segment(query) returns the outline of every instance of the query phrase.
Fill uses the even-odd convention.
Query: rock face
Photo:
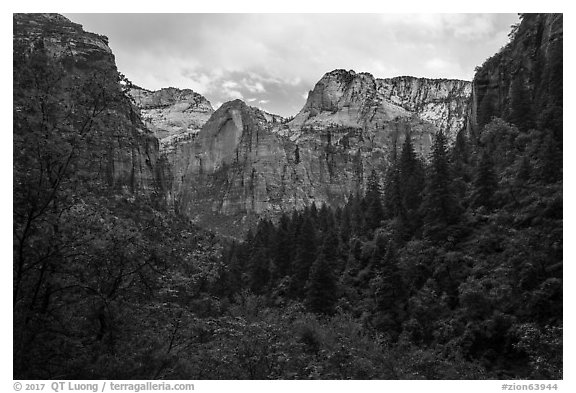
[[[106,37],[84,31],[81,25],[73,23],[63,16],[55,14],[14,14],[14,54],[15,70],[20,64],[23,68],[14,78],[15,137],[30,124],[51,125],[54,138],[70,138],[70,132],[81,134],[85,149],[76,148],[75,154],[78,158],[76,171],[92,178],[98,178],[110,187],[119,191],[164,197],[170,193],[170,171],[160,156],[158,140],[143,124],[136,110],[122,89],[113,54],[108,46]],[[43,107],[51,108],[42,121],[38,116]],[[30,70],[38,75],[24,75],[24,70]]]
[[[160,195],[176,209],[201,225],[232,236],[239,236],[262,216],[270,217],[315,203],[342,204],[350,193],[363,191],[370,172],[384,173],[391,153],[409,133],[419,154],[426,156],[434,133],[443,129],[452,139],[462,127],[471,85],[466,81],[432,80],[407,77],[376,79],[369,74],[338,70],[326,74],[315,86],[302,110],[288,123],[280,117],[249,106],[238,100],[223,104],[215,113],[207,99],[192,91],[169,88],[155,91],[133,88],[129,91],[121,85],[113,56],[105,37],[84,32],[81,27],[58,15],[18,14],[14,16],[15,55],[28,58],[38,51],[55,60],[64,70],[63,90],[56,95],[65,103],[76,103],[65,86],[86,86],[91,89],[76,88],[73,93],[95,102],[89,90],[102,85],[115,104],[105,108],[95,123],[97,134],[91,141],[81,170],[99,176],[113,188],[133,193]],[[15,88],[14,106],[20,123],[29,115],[27,104],[37,92]],[[87,108],[77,105],[74,115]]]
[[[460,80],[436,79],[418,78],[407,76],[393,78],[376,80],[378,93],[383,98],[415,114],[420,118],[433,124],[439,129],[447,133],[450,139],[454,139],[456,134],[465,126],[465,117],[472,89],[471,82]]]
[[[164,88],[157,91],[151,91],[135,87],[128,90],[140,111],[146,125],[160,141],[161,150],[173,150],[176,143],[192,138],[208,120],[214,111],[209,101],[201,95],[189,89]]]
[[[287,123],[238,100],[227,103],[217,110],[194,138],[178,144],[169,159],[173,166],[176,207],[199,224],[219,232],[237,236],[250,227],[253,222],[264,216],[270,217],[315,203],[342,204],[351,193],[364,191],[366,180],[373,169],[382,174],[385,170],[393,149],[400,146],[406,135],[410,134],[419,153],[426,157],[432,141],[432,135],[440,129],[454,136],[463,127],[470,84],[462,81],[437,81],[403,77],[390,80],[375,80],[370,74],[357,74],[352,71],[337,70],[325,75],[310,94],[304,107],[292,121]]]
[[[494,116],[512,121],[521,127],[530,128],[535,126],[541,129],[551,129],[557,134],[558,140],[562,139],[561,119],[563,76],[563,14],[521,14],[522,21],[511,34],[511,41],[499,52],[487,60],[478,68],[473,81],[472,100],[469,116],[471,132],[477,136],[483,127]],[[515,111],[519,106],[523,106],[521,112],[531,114],[523,119],[515,118]]]
[[[282,201],[286,191],[281,188],[284,183],[283,172],[289,160],[287,153],[288,148],[283,138],[272,132],[272,126],[266,113],[248,106],[239,99],[222,105],[192,140],[178,144],[172,157],[174,178],[174,193],[179,212],[187,215],[202,225],[221,232],[236,235],[242,232],[239,228],[246,227],[259,216],[278,208],[272,200]],[[304,203],[301,198],[295,198],[295,205]]]
[[[303,127],[321,128],[332,124],[369,129],[385,128],[388,122],[411,117],[430,122],[438,130],[443,130],[452,141],[458,132],[464,127],[466,110],[471,90],[471,82],[456,80],[437,80],[409,77],[401,77],[385,79],[375,79],[371,74],[340,70],[335,70],[324,75],[309,94],[306,104],[290,124],[291,129],[297,130]]]

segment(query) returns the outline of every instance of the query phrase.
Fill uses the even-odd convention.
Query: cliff
[[[122,87],[112,52],[108,46],[106,37],[84,31],[81,26],[58,14],[14,14],[14,124],[15,146],[21,142],[26,149],[33,142],[32,137],[41,137],[34,134],[49,131],[49,135],[44,136],[50,143],[61,143],[53,149],[68,150],[76,173],[91,181],[99,182],[115,190],[164,198],[170,190],[170,173],[159,153],[158,139],[146,128]]]
[[[261,110],[247,106],[244,102],[237,100],[223,104],[193,139],[178,144],[169,158],[173,169],[175,205],[180,213],[187,215],[200,225],[228,235],[237,236],[248,230],[260,217],[275,218],[281,213],[303,208],[313,203],[319,204],[324,203],[335,206],[343,204],[350,193],[363,192],[369,174],[374,169],[381,173],[385,170],[392,149],[409,131],[419,143],[418,148],[423,155],[430,145],[430,123],[412,117],[392,120],[387,123],[387,132],[380,133],[353,127],[332,125],[321,129],[301,129],[297,135],[290,134],[286,125],[269,121],[269,116]]]
[[[388,122],[403,118],[415,117],[428,122],[435,126],[435,131],[442,130],[447,134],[450,140],[454,140],[456,135],[465,125],[464,120],[471,91],[471,82],[457,80],[439,80],[409,77],[401,77],[385,79],[376,79],[371,74],[342,70],[335,70],[324,75],[309,94],[306,104],[290,124],[290,128],[297,130],[303,127],[324,127],[332,124],[369,129],[385,128]]]
[[[209,101],[201,95],[189,89],[165,88],[154,91],[133,87],[128,91],[139,109],[143,120],[146,125],[160,141],[161,150],[173,150],[176,143],[192,138],[208,120],[214,111]]]
[[[363,192],[372,168],[382,174],[386,170],[391,153],[409,133],[419,154],[427,157],[434,132],[442,129],[452,140],[463,126],[471,85],[464,81],[405,77],[378,79],[369,74],[338,70],[327,73],[315,86],[302,110],[288,123],[278,116],[253,108],[238,100],[226,103],[214,112],[208,100],[189,89],[168,88],[152,91],[121,84],[112,53],[105,37],[83,31],[81,27],[58,15],[15,15],[15,58],[30,63],[39,54],[58,63],[53,67],[63,72],[53,99],[84,110],[55,111],[63,115],[52,122],[57,131],[61,125],[60,120],[71,114],[77,119],[69,127],[77,130],[82,119],[88,119],[92,136],[82,152],[80,171],[101,180],[114,189],[159,196],[170,203],[180,212],[202,225],[220,232],[238,236],[262,216],[270,217],[315,203],[342,204],[350,193]],[[40,89],[25,87],[24,79],[15,91],[15,109],[21,121],[41,114],[25,105]],[[89,110],[98,109],[98,116],[92,120]],[[104,107],[99,108],[101,93],[106,97]],[[17,120],[16,134],[24,123]]]
[[[344,203],[350,193],[363,192],[372,168],[383,174],[394,147],[399,147],[408,133],[412,136],[416,150],[422,156],[427,157],[434,133],[442,129],[452,140],[463,127],[471,86],[469,82],[453,80],[435,80],[407,77],[376,79],[367,73],[357,74],[353,71],[336,70],[326,74],[315,86],[302,110],[287,124],[279,117],[249,106],[239,100],[226,103],[217,110],[197,133],[186,139],[180,139],[164,152],[172,167],[174,204],[178,210],[203,226],[235,236],[245,231],[261,217],[275,217],[280,213],[302,208],[313,203],[325,203],[335,206]],[[156,129],[164,127],[171,108],[180,104],[172,100],[153,105],[156,115],[149,120]],[[141,99],[137,103],[145,115],[151,106]]]
[[[496,54],[488,59],[478,68],[473,81],[472,102],[469,115],[471,132],[477,136],[494,115],[514,123],[521,129],[526,130],[533,127],[552,130],[558,140],[562,139],[562,125],[563,79],[563,14],[521,14],[521,23],[515,27],[510,36],[511,41]]]

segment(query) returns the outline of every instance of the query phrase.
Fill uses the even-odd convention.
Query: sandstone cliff
[[[215,112],[197,134],[187,139],[178,140],[165,154],[172,167],[174,204],[178,210],[202,225],[222,233],[237,235],[246,230],[261,217],[275,217],[280,213],[302,208],[313,203],[342,204],[351,193],[363,192],[370,172],[375,168],[379,174],[384,173],[393,149],[401,145],[406,134],[410,134],[420,155],[427,157],[434,132],[442,129],[452,140],[465,123],[465,115],[471,87],[469,82],[453,80],[435,80],[407,77],[376,79],[365,73],[357,74],[353,71],[335,70],[325,75],[315,86],[302,110],[287,124],[279,117],[248,106],[239,100],[226,103]],[[153,126],[164,128],[161,115],[150,118]],[[140,99],[139,104],[146,114],[145,104]],[[167,113],[165,108],[156,113]]]
[[[176,143],[192,138],[208,120],[214,111],[209,101],[201,95],[189,89],[166,88],[154,91],[133,87],[129,91],[141,113],[144,122],[160,141],[161,150],[173,150]]]
[[[488,59],[478,68],[473,81],[472,102],[469,115],[471,132],[477,136],[482,128],[494,116],[510,121],[524,129],[535,127],[542,129],[551,129],[556,135],[558,140],[562,139],[561,121],[562,117],[563,57],[563,14],[521,14],[521,24],[516,26],[511,34],[511,41],[496,54]]]
[[[335,205],[343,204],[350,193],[363,192],[367,178],[373,168],[382,173],[395,143],[403,138],[409,131],[418,142],[422,155],[428,149],[431,123],[415,118],[400,118],[388,121],[385,132],[375,132],[355,127],[333,125],[315,129],[301,129],[295,138],[281,123],[270,122],[266,113],[237,100],[223,104],[193,139],[177,144],[175,151],[168,157],[173,167],[175,204],[180,212],[190,217],[199,224],[219,232],[237,236],[246,230],[261,217],[275,217],[280,213],[302,208],[313,203]]]
[[[427,121],[436,126],[434,131],[443,130],[452,141],[465,124],[464,120],[471,91],[471,82],[456,80],[438,80],[409,77],[401,77],[385,79],[376,79],[371,74],[340,70],[335,70],[324,75],[309,94],[306,104],[290,124],[291,129],[297,130],[303,127],[324,127],[332,124],[369,129],[385,128],[387,122],[403,118],[416,118]]]
[[[158,196],[164,198],[169,192],[170,173],[159,153],[158,140],[143,124],[137,112],[123,91],[113,55],[106,37],[84,31],[81,26],[58,14],[14,14],[14,52],[15,74],[14,80],[15,138],[35,124],[42,128],[51,127],[52,137],[63,138],[63,143],[75,137],[74,153],[79,166],[76,171],[92,178],[99,179],[113,189]],[[85,146],[80,150],[79,135]]]

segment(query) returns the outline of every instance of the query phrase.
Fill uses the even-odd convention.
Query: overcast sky
[[[325,73],[337,68],[352,69],[358,72],[369,72],[379,78],[407,75],[418,77],[472,79],[475,67],[507,43],[510,26],[518,21],[517,14],[198,14],[63,14],[74,22],[82,24],[85,30],[108,36],[119,70],[138,86],[153,90],[165,87],[191,88],[207,97],[215,108],[224,102],[239,98],[254,106],[285,116],[296,114],[303,105],[308,92]]]

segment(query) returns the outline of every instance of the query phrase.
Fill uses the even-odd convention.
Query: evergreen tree
[[[337,300],[337,290],[336,281],[334,276],[323,252],[321,252],[311,268],[310,275],[307,285],[306,296],[306,304],[309,310],[315,313],[331,315],[335,312],[334,307]]]
[[[221,278],[223,294],[230,297],[241,290],[242,284],[242,274],[243,270],[242,261],[239,257],[239,247],[237,243],[233,241],[225,257],[225,269]]]
[[[292,295],[296,297],[302,297],[304,294],[304,288],[308,278],[310,269],[316,258],[316,230],[309,216],[304,216],[301,228],[296,241],[296,255],[293,263],[294,277],[291,290]]]
[[[371,283],[375,303],[373,313],[373,325],[378,329],[389,335],[393,339],[397,338],[402,329],[401,325],[405,316],[404,308],[406,303],[407,292],[403,283],[401,273],[398,266],[396,246],[391,242],[388,243],[386,253],[382,259],[381,265],[381,269]]]
[[[384,202],[385,218],[405,217],[405,213],[403,209],[402,200],[402,192],[400,182],[400,172],[399,165],[397,158],[396,145],[394,144],[390,161],[390,165],[387,170],[386,174],[384,194]]]
[[[544,137],[537,151],[536,175],[539,180],[545,183],[553,183],[562,179],[562,152],[558,143],[554,138],[552,134],[548,133]]]
[[[331,210],[332,209],[329,209],[325,202],[322,202],[322,204],[318,212],[318,223],[317,228],[321,231],[326,231],[327,228],[329,224],[330,218],[328,216],[333,214]]]
[[[293,246],[292,237],[290,231],[290,220],[284,212],[279,220],[278,227],[275,233],[272,252],[273,258],[273,276],[274,280],[278,280],[290,273],[291,269],[292,252]]]
[[[531,165],[530,160],[527,154],[523,154],[519,159],[519,161],[516,166],[517,169],[516,174],[516,182],[517,186],[523,186],[530,181],[532,173],[532,169]]]
[[[321,252],[324,254],[326,261],[333,271],[340,271],[342,267],[340,262],[339,247],[339,241],[336,229],[333,225],[326,229],[326,231],[323,236]]]
[[[486,150],[483,150],[476,171],[474,182],[474,188],[472,196],[472,206],[483,206],[490,209],[494,204],[494,195],[498,185],[498,181],[494,170],[494,166],[490,156]]]
[[[350,205],[350,201],[353,197],[351,195],[349,199],[342,211],[340,222],[339,229],[340,242],[345,246],[347,245],[351,235],[351,221],[350,217],[351,213]]]
[[[468,183],[470,180],[470,142],[466,135],[466,130],[462,129],[457,134],[451,156],[452,168],[455,180],[457,179],[464,183]],[[463,197],[464,193],[458,195]]]
[[[460,200],[465,201],[468,193],[469,185],[471,181],[470,154],[470,150],[469,141],[466,135],[466,129],[462,129],[457,134],[451,157],[451,167],[454,178],[453,183],[453,188],[457,199]]]
[[[318,210],[316,205],[313,201],[308,211],[304,213],[306,214],[304,215],[309,215],[310,219],[311,219],[313,224],[316,225],[318,221]]]
[[[440,131],[436,135],[432,149],[431,160],[428,172],[428,180],[422,205],[425,226],[424,231],[426,235],[436,238],[442,238],[446,227],[457,222],[460,214],[460,209],[458,204],[451,189],[452,181],[448,156],[446,136]]]
[[[424,172],[422,164],[417,157],[411,140],[411,136],[407,134],[403,146],[399,162],[398,181],[398,187],[400,191],[401,205],[400,213],[399,217],[400,221],[400,232],[406,232],[408,236],[421,226],[419,210],[422,201],[422,197],[424,186]]]
[[[364,211],[362,205],[362,199],[358,193],[356,193],[353,198],[350,199],[349,202],[351,214],[351,222],[352,234],[360,236],[364,234],[365,224]]]
[[[268,256],[263,245],[255,248],[247,264],[249,279],[249,288],[256,294],[261,294],[265,292],[270,278],[270,269]]]
[[[366,195],[365,196],[365,202],[367,207],[366,214],[366,227],[370,232],[374,231],[378,227],[379,227],[384,217],[382,203],[382,194],[381,192],[379,178],[375,170],[373,169],[368,179]]]

